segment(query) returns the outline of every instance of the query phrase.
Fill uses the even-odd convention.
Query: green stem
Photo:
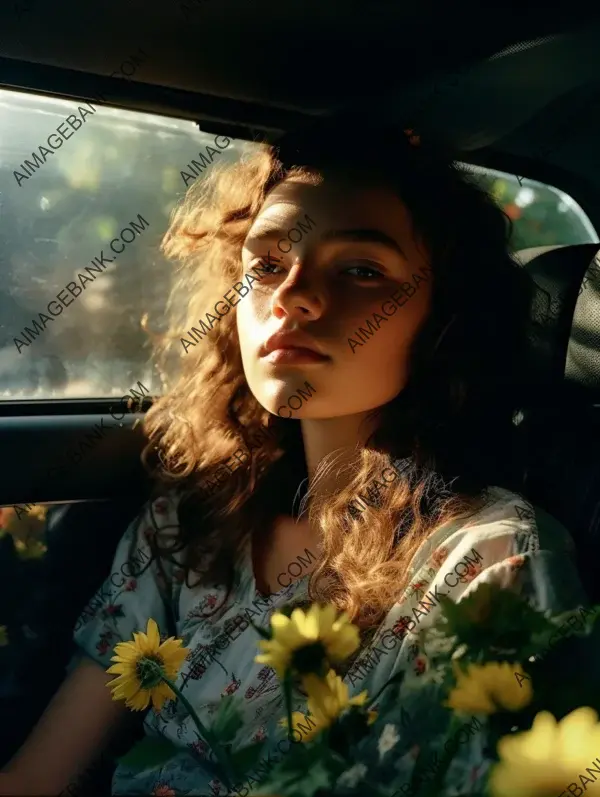
[[[438,797],[441,793],[440,787],[446,775],[452,761],[457,752],[457,748],[456,745],[451,753],[446,749],[439,766],[435,773],[434,779],[430,788],[425,791],[424,797]],[[456,715],[453,715],[450,724],[448,736],[451,740],[455,731],[463,725],[463,721]]]
[[[401,681],[405,676],[405,671],[400,671],[388,679],[374,696],[370,700],[365,707],[366,710],[369,710],[377,700],[386,688],[392,684]]]
[[[293,736],[292,713],[291,697],[292,693],[292,689],[291,674],[289,670],[285,674],[283,683],[288,725],[288,739],[290,742],[294,742]]]
[[[193,707],[187,698],[175,684],[163,674],[161,669],[161,678],[164,683],[171,688],[187,710],[192,718],[200,734],[209,745],[215,754],[217,759],[223,768],[223,772],[227,788],[230,789],[234,786],[229,779],[228,770],[230,763],[227,756],[219,746],[218,742],[210,731],[204,726]]]

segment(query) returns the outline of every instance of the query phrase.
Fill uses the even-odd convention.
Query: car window
[[[152,364],[150,335],[142,329],[142,319],[147,316],[149,329],[164,329],[166,300],[171,288],[173,269],[158,250],[172,210],[193,182],[204,179],[210,170],[239,159],[254,144],[203,132],[191,121],[0,89],[0,237],[3,277],[0,287],[0,399],[47,399],[121,396],[140,381],[155,395],[163,389]],[[491,192],[514,222],[513,248],[599,241],[590,221],[574,200],[556,188],[501,172],[468,165],[477,180]]]
[[[121,396],[140,380],[155,395],[162,390],[151,363],[150,337],[140,324],[147,313],[149,329],[161,330],[174,267],[158,252],[172,210],[191,184],[222,164],[235,161],[254,144],[200,131],[194,122],[0,89],[0,237],[3,277],[0,287],[0,399]]]
[[[555,187],[533,180],[504,172],[467,164],[461,164],[471,172],[474,180],[491,194],[512,221],[513,226],[511,242],[511,248],[515,251],[531,247],[551,245],[568,245],[599,242],[600,240],[589,218],[575,200],[567,194]]]

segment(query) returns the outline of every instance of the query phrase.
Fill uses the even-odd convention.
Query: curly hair
[[[512,222],[442,146],[417,146],[399,130],[342,114],[319,121],[273,145],[254,143],[236,164],[213,167],[206,180],[193,185],[173,215],[162,245],[164,253],[181,266],[170,301],[171,325],[156,347],[162,369],[180,343],[182,329],[188,329],[242,277],[241,254],[244,240],[269,191],[287,179],[317,186],[342,174],[361,186],[390,188],[408,207],[415,237],[424,246],[433,275],[431,311],[411,345],[408,383],[396,398],[372,413],[376,427],[352,465],[340,465],[339,451],[323,458],[301,504],[312,528],[318,530],[321,556],[308,584],[309,600],[334,603],[364,629],[379,621],[408,586],[410,563],[420,545],[441,525],[469,517],[487,501],[486,488],[493,484],[513,488],[516,470],[514,442],[515,415],[522,407],[526,326],[530,301],[529,283],[508,252]],[[243,370],[234,307],[194,349],[183,356],[172,388],[162,373],[167,392],[149,410],[144,423],[148,441],[142,459],[156,478],[156,490],[173,489],[180,494],[176,545],[155,548],[160,558],[184,551],[186,582],[194,571],[202,584],[223,577],[231,590],[236,559],[246,544],[268,529],[278,514],[287,514],[307,473],[299,422],[282,420],[264,409],[250,391]],[[242,446],[247,450],[261,436],[261,458],[251,456],[211,493],[202,488]],[[317,483],[333,469],[347,486],[326,498],[314,496]],[[392,489],[381,490],[381,472],[401,457],[405,462]],[[368,492],[367,511],[348,511],[352,501]]]

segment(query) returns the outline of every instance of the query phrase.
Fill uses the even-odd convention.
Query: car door
[[[144,413],[162,389],[144,319],[156,330],[164,323],[166,300],[171,288],[172,268],[159,251],[171,212],[191,183],[205,178],[217,156],[205,154],[216,136],[200,132],[193,122],[18,91],[0,90],[0,248],[3,276],[0,286],[0,424],[4,467],[0,481],[0,715],[15,719],[0,725],[0,767],[7,761],[25,738],[65,674],[72,651],[71,631],[80,611],[107,574],[117,542],[148,496],[151,482],[139,458],[145,442],[141,427]],[[228,145],[217,150],[218,160],[231,162],[241,155],[241,142],[227,139]]]

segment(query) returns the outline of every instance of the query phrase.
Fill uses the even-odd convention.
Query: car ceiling
[[[0,8],[0,85],[90,99],[102,92],[110,104],[198,120],[203,130],[226,132],[249,139],[261,135],[272,139],[304,120],[348,106],[416,127],[424,136],[446,138],[471,162],[503,168],[571,188],[599,218],[600,169],[596,148],[600,101],[600,9],[571,3],[558,7],[441,5],[430,2],[300,0],[239,2],[235,0],[111,0],[88,4],[67,0],[13,0]],[[148,57],[129,80],[111,76],[129,56],[142,48]],[[463,72],[451,81],[448,74],[463,67]]]

